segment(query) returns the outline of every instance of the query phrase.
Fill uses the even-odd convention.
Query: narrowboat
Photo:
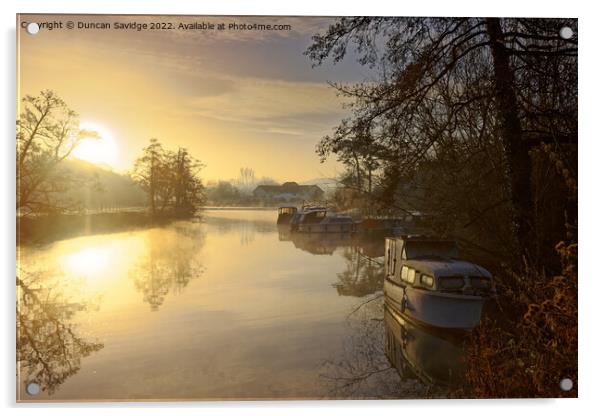
[[[450,329],[471,330],[480,323],[483,306],[486,300],[495,294],[491,273],[481,266],[459,259],[457,243],[450,241],[445,241],[419,236],[408,236],[401,238],[386,238],[385,243],[385,277],[384,284],[385,302],[393,310],[408,318],[434,327]]]
[[[288,206],[283,206],[278,209],[278,214],[277,225],[289,225],[292,232],[309,233],[351,233],[356,231],[357,224],[350,216],[338,215],[329,212],[327,208],[323,206],[304,204],[299,211],[296,207]]]

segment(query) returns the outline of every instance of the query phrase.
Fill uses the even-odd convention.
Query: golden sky
[[[253,167],[257,177],[268,176],[281,181],[290,180],[303,181],[321,177],[331,177],[341,170],[334,160],[321,165],[315,151],[315,146],[322,136],[330,132],[346,114],[340,99],[326,81],[358,81],[364,78],[361,67],[351,62],[314,68],[303,52],[311,43],[311,36],[326,29],[332,20],[328,18],[260,17],[198,17],[36,15],[20,15],[22,22],[63,22],[63,29],[42,29],[34,36],[19,28],[19,95],[38,94],[41,89],[54,89],[80,117],[85,126],[97,126],[114,144],[104,162],[117,171],[127,171],[151,137],[156,137],[169,148],[185,147],[206,164],[203,177],[208,180],[236,178],[241,167]],[[66,29],[66,21],[111,23],[120,22],[189,24],[194,22],[252,24],[289,24],[293,28],[289,31],[228,30],[219,31],[181,30],[147,31],[104,29]],[[94,152],[94,148],[80,151],[84,156]]]

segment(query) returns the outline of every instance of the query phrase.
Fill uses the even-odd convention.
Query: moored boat
[[[385,281],[384,285],[385,299],[388,306],[406,317],[434,327],[453,329],[470,330],[480,323],[483,305],[494,293],[492,274],[479,265],[458,259],[458,250],[455,242],[422,237],[405,237],[403,238],[387,238],[385,248]]]
[[[279,225],[286,224],[290,224],[294,216],[297,212],[297,208],[294,206],[283,206],[278,208],[278,213],[277,224]]]
[[[302,224],[309,224],[318,223],[322,221],[326,216],[328,211],[325,207],[317,206],[308,206],[304,205],[301,210],[296,212],[293,216],[290,223],[291,231],[299,231],[299,226]]]

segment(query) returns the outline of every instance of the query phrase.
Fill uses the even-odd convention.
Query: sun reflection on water
[[[111,263],[111,250],[107,247],[94,247],[92,248],[88,248],[66,255],[59,260],[64,269],[68,274],[79,275],[86,277],[99,277],[105,274],[108,270]]]

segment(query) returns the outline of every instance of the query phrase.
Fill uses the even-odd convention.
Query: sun
[[[111,131],[104,126],[98,123],[88,122],[82,122],[79,129],[93,131],[98,133],[98,138],[84,138],[75,148],[72,152],[72,157],[96,164],[105,164],[111,166],[115,166],[118,154],[116,143]]]

